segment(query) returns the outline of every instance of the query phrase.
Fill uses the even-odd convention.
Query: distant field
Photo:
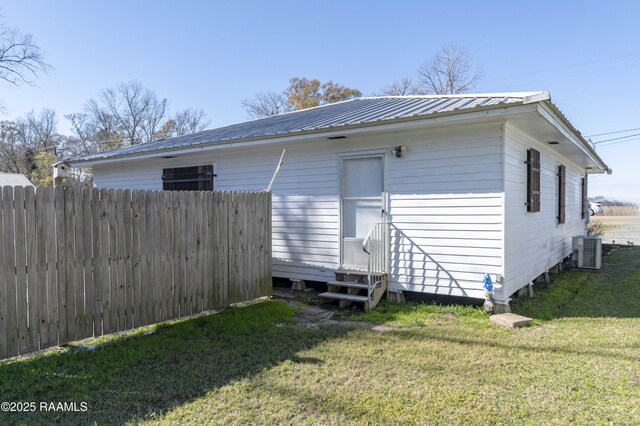
[[[591,216],[591,222],[600,222],[605,225],[605,229],[603,237],[603,242],[608,243],[625,244],[629,241],[633,242],[634,245],[640,245],[640,216],[637,215],[633,216],[625,216],[601,215]]]

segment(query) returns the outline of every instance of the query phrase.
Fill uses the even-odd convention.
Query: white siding
[[[274,276],[293,277],[310,280],[326,281],[333,277],[332,271],[339,266],[339,211],[337,154],[319,149],[310,150],[302,145],[301,147],[288,147],[284,164],[273,187],[272,210],[273,227],[272,250],[274,261],[273,270]],[[214,163],[214,190],[234,190],[259,191],[267,187],[281,154],[281,147],[231,153],[209,153],[181,158],[148,160],[125,163],[117,167],[102,167],[94,169],[94,183],[99,187],[148,189],[155,190],[162,189],[162,168]]]
[[[586,220],[582,218],[581,179],[585,171],[551,149],[547,143],[536,140],[513,125],[505,124],[505,194],[506,198],[505,241],[505,296],[508,296],[531,281],[570,254],[572,250],[572,236],[586,234]],[[540,212],[530,213],[526,211],[526,196],[527,168],[525,163],[529,146],[541,152],[541,203]],[[559,164],[566,165],[566,218],[564,224],[557,224],[558,194],[558,178],[557,173]]]
[[[284,164],[273,188],[273,237],[274,275],[324,281],[331,279],[340,259],[339,167],[341,154],[385,153],[386,190],[390,195],[390,212],[393,222],[391,286],[396,289],[482,298],[481,286],[483,273],[503,274],[502,250],[503,176],[502,124],[491,123],[387,133],[288,145]],[[214,163],[215,190],[262,190],[267,186],[283,147],[271,147],[221,153],[206,153],[182,158],[133,161],[114,166],[103,166],[94,168],[94,183],[100,187],[162,189],[161,168]],[[402,159],[390,154],[390,148],[404,144],[409,148]]]
[[[481,286],[484,273],[502,274],[502,211],[503,207],[502,186],[502,161],[501,130],[498,124],[486,124],[469,127],[444,129],[439,132],[426,135],[424,140],[409,144],[406,156],[400,159],[390,156],[388,168],[388,187],[392,224],[391,287],[410,291],[482,298]]]

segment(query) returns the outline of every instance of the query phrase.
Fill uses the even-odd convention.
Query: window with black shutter
[[[528,212],[540,212],[540,152],[532,148],[529,148],[527,154],[527,201],[526,203]]]
[[[589,216],[588,215],[588,210],[589,206],[588,199],[588,175],[585,175],[582,179],[582,206],[581,215],[582,219],[584,219]]]
[[[215,175],[213,173],[213,165],[206,165],[202,166],[185,167],[171,168],[164,168],[162,177],[163,183],[163,190],[186,191],[213,191],[213,179]]]
[[[557,223],[561,224],[565,223],[566,192],[565,188],[566,176],[566,170],[564,165],[558,165],[558,210]]]

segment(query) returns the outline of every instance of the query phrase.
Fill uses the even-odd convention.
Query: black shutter
[[[540,210],[540,152],[532,148],[530,148],[527,153],[527,212],[539,212]]]
[[[213,173],[213,165],[173,168],[169,168],[163,169],[163,173],[162,177],[163,183],[163,190],[175,190],[192,191],[196,190],[205,191],[213,191],[213,179],[215,175]]]
[[[589,216],[588,215],[588,210],[589,206],[588,199],[588,175],[585,175],[582,179],[582,212],[581,216],[583,220],[584,219]]]
[[[565,223],[566,192],[565,188],[566,176],[566,170],[564,165],[559,165],[558,170],[558,213],[557,220],[559,224]]]

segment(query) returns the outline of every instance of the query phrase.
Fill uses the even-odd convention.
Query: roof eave
[[[576,144],[582,149],[585,154],[592,159],[594,163],[600,167],[599,173],[604,173],[611,174],[612,170],[597,153],[593,147],[573,125],[557,106],[549,99],[540,102],[542,110],[540,111],[543,116],[545,116],[544,112],[549,112],[543,109],[548,108],[551,112],[550,117],[546,117],[547,119],[551,118],[563,126],[565,131],[569,133]],[[598,173],[593,171],[590,173]]]

